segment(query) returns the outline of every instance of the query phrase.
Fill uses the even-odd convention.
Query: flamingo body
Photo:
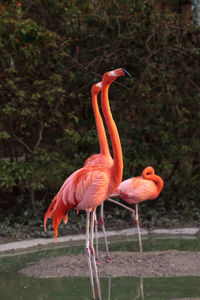
[[[158,193],[157,186],[153,181],[145,179],[140,176],[138,177],[134,177],[123,181],[119,186],[117,190],[117,193],[119,193],[121,198],[127,202],[128,203],[132,204],[136,204],[142,202],[146,200],[152,200],[158,197]],[[126,197],[123,196],[123,194],[126,194]]]
[[[103,165],[112,166],[113,162],[113,158],[109,155],[104,155],[106,154],[98,153],[100,154],[95,154],[90,157],[85,161],[84,166],[89,166],[98,164]]]
[[[67,218],[68,212],[71,208],[75,208],[78,210],[85,210],[86,212],[90,212],[96,209],[109,195],[114,186],[109,185],[111,175],[111,171],[106,167],[95,165],[97,166],[90,166],[82,168],[76,171],[69,176],[63,184],[53,201],[49,207],[45,215],[44,222],[44,227],[46,231],[46,223],[48,218],[53,218],[52,222],[54,230],[55,237],[57,238],[57,229],[62,219],[67,223],[68,217]]]
[[[135,177],[125,180],[121,182],[117,189],[115,194],[111,195],[119,196],[122,199],[131,204],[137,204],[144,201],[148,200],[152,200],[157,198],[163,188],[164,183],[161,177],[155,174],[154,170],[150,165],[143,170],[142,175],[142,176]]]

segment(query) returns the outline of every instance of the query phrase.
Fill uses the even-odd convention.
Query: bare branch
[[[18,137],[14,135],[14,139],[16,140],[21,144],[27,149],[29,153],[33,154],[33,150],[21,139]]]
[[[43,136],[43,132],[44,126],[42,122],[41,121],[41,126],[40,126],[38,139],[34,147],[33,151],[34,153],[37,149],[41,141]]]

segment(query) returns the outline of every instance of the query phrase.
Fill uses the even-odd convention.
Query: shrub
[[[148,206],[162,206],[166,209],[176,209],[187,214],[191,208],[199,208],[199,170],[200,155],[199,72],[200,52],[199,41],[200,29],[191,23],[184,22],[179,16],[166,11],[160,11],[155,8],[154,1],[103,1],[99,2],[73,1],[38,0],[33,2],[24,1],[20,7],[13,1],[7,1],[0,7],[2,16],[0,25],[1,80],[0,84],[1,94],[0,155],[2,159],[0,163],[1,176],[0,183],[3,192],[8,192],[13,198],[17,186],[19,195],[30,195],[32,208],[37,215],[37,205],[43,212],[65,178],[75,169],[81,167],[88,156],[99,151],[98,141],[91,104],[90,87],[95,82],[100,81],[104,72],[121,66],[126,68],[133,76],[133,80],[117,80],[110,89],[111,108],[120,133],[124,158],[124,178],[139,175],[144,167],[151,164],[166,183],[158,202],[144,204],[144,210],[148,211]]]

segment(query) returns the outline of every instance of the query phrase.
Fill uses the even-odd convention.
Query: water
[[[21,268],[30,263],[45,258],[63,255],[70,253],[77,253],[83,250],[83,243],[72,247],[66,247],[66,245],[56,245],[56,248],[50,249],[45,249],[16,255],[12,255],[0,258],[0,300],[24,300],[28,299],[41,300],[58,300],[62,299],[73,300],[91,300],[90,287],[90,283],[88,278],[64,278],[42,279],[30,278],[18,272]],[[117,278],[101,278],[102,300],[132,300],[136,299],[141,300],[162,300],[188,298],[200,299],[200,277],[153,278],[148,278],[121,277]],[[179,238],[147,238],[143,240],[144,251],[155,250],[166,250],[171,249],[200,251],[200,243],[199,239],[193,238]],[[116,250],[125,251],[125,250],[134,251],[138,250],[138,240],[123,239],[123,242],[115,239],[110,242],[110,251]],[[102,243],[101,248],[104,248]]]
[[[0,290],[1,299],[10,300],[22,300],[26,299],[35,300],[58,300],[62,299],[73,300],[91,300],[89,282],[88,278],[76,278],[48,279],[32,279],[16,274],[8,275],[7,275],[0,279],[1,292]],[[182,278],[147,278],[143,279],[143,289],[144,299],[153,300],[164,300],[178,298],[196,298],[200,296],[200,278],[196,277],[186,277]],[[142,299],[142,292],[141,279],[128,277],[126,278],[101,278],[101,282],[102,296],[103,300],[117,300]]]

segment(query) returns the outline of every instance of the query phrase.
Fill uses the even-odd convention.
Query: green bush
[[[123,66],[133,75],[133,80],[125,79],[116,81],[110,89],[110,100],[112,111],[120,133],[124,158],[124,178],[140,175],[144,167],[151,164],[158,174],[164,178],[165,186],[159,200],[142,205],[147,216],[150,208],[172,210],[177,209],[179,213],[187,215],[191,209],[200,208],[199,200],[200,126],[200,115],[199,111],[200,95],[199,79],[200,75],[200,48],[199,41],[200,29],[191,23],[187,23],[178,16],[170,12],[157,10],[154,5],[154,1],[132,1],[128,0],[109,2],[39,0],[32,2],[26,0],[20,6],[14,1],[5,1],[0,6],[0,13],[2,17],[0,21],[0,77],[1,108],[0,113],[0,137],[1,141],[0,152],[0,185],[3,194],[8,192],[11,200],[17,194],[25,206],[33,209],[35,215],[43,214],[48,205],[66,177],[77,168],[81,167],[88,156],[99,151],[99,147],[91,104],[90,89],[93,83],[100,81],[104,72]],[[9,208],[9,201],[4,204],[4,209]]]

